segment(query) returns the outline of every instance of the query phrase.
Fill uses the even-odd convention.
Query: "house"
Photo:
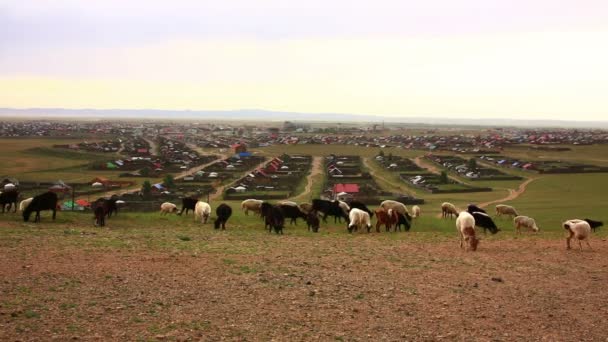
[[[357,184],[352,183],[344,184],[338,183],[333,186],[333,190],[334,194],[344,193],[353,195],[359,193],[359,185]]]
[[[238,144],[234,144],[230,147],[232,148],[234,153],[237,154],[244,153],[242,152],[247,152],[247,147],[245,144],[241,143],[236,143]]]

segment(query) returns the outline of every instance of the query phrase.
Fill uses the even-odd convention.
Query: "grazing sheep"
[[[421,208],[419,206],[415,205],[413,206],[412,207],[412,218],[416,218],[420,217],[421,213]]]
[[[209,204],[205,202],[200,201],[196,203],[194,215],[195,217],[195,221],[199,221],[199,220],[204,224],[206,223],[211,213],[211,208]]]
[[[232,214],[232,209],[229,205],[222,203],[216,209],[216,213],[217,217],[215,221],[214,222],[214,227],[215,229],[219,229],[221,224],[221,229],[225,231],[225,225],[228,220]]]
[[[19,211],[22,212],[27,208],[32,201],[33,199],[33,197],[31,197],[21,201],[19,205]]]
[[[355,208],[350,211],[349,216],[349,222],[347,227],[350,234],[353,230],[357,230],[360,228],[367,227],[367,232],[369,233],[371,229],[371,224],[370,217],[368,213],[360,209]]]
[[[161,215],[165,215],[171,213],[177,213],[178,210],[176,205],[172,203],[168,202],[163,202],[160,207],[160,211]]]
[[[467,211],[470,213],[477,212],[488,213],[483,209],[474,204],[469,204],[467,207]]]
[[[588,239],[591,232],[591,228],[588,222],[581,220],[575,219],[574,219],[563,222],[563,227],[569,231],[569,235],[566,240],[567,244],[567,249],[571,249],[570,241],[573,237],[577,239],[579,243],[579,248],[582,252],[582,245],[581,241],[584,239],[590,250],[591,248]]]
[[[405,231],[409,231],[411,227],[411,223],[412,217],[408,214],[403,215],[399,213],[397,213],[397,222],[395,226],[395,232],[397,229],[401,232],[401,226],[403,225]]]
[[[343,218],[348,219],[348,214],[344,212],[340,205],[338,201],[332,201],[320,199],[313,199],[312,204],[313,209],[323,214],[322,218],[324,222],[327,222],[327,216],[334,216],[334,222],[337,222],[337,220]]]
[[[307,216],[307,215],[300,210],[299,207],[290,205],[288,204],[282,204],[278,205],[281,209],[285,218],[289,218],[290,220],[290,224],[296,224],[297,226],[297,219],[300,218],[306,220]]]
[[[10,212],[11,208],[13,208],[13,212],[17,212],[17,204],[19,193],[19,192],[15,190],[11,190],[9,191],[5,191],[1,193],[0,194],[0,205],[2,209],[2,213],[6,212],[5,211],[6,206],[8,205],[8,207],[7,211]]]
[[[320,225],[320,222],[317,211],[312,211],[307,214],[306,223],[307,221],[308,230],[316,233],[319,229]]]
[[[463,248],[463,241],[468,243],[467,250],[476,251],[479,243],[479,239],[475,236],[475,228],[474,228],[476,224],[474,216],[467,212],[463,210],[458,216],[456,220],[456,227],[460,234],[460,247]]]
[[[374,212],[371,211],[363,202],[357,201],[351,201],[349,204],[349,205],[351,209],[354,208],[360,209],[366,212],[370,215],[370,218],[373,218]]]
[[[519,215],[518,214],[514,207],[508,205],[501,204],[497,205],[496,205],[495,209],[496,213],[497,216],[506,215],[515,217]]]
[[[182,198],[182,208],[178,215],[182,215],[185,210],[186,212],[186,216],[191,209],[194,212],[196,204],[199,200],[197,198],[185,197],[187,198]]]
[[[390,231],[391,227],[397,223],[398,217],[396,211],[390,209],[387,211],[382,208],[379,208],[375,210],[377,220],[376,225],[376,231],[380,233],[380,227],[384,224],[386,232]]]
[[[584,221],[586,221],[590,226],[594,233],[596,229],[604,225],[602,221],[596,221],[591,219],[585,218]]]
[[[248,212],[251,211],[257,213],[261,215],[262,213],[261,206],[262,208],[262,203],[265,201],[253,199],[247,199],[242,202],[241,205],[242,210],[244,210],[246,215],[248,215]]]
[[[473,216],[475,220],[476,226],[482,227],[484,230],[484,234],[486,234],[486,230],[490,230],[491,233],[494,234],[498,233],[500,230],[496,225],[490,216],[484,213],[478,212],[474,212],[472,213],[468,213]]]
[[[392,200],[386,200],[382,202],[381,202],[380,206],[388,212],[389,208],[394,210],[398,213],[403,215],[408,214],[409,216],[409,212],[408,210],[404,204],[400,202]]]
[[[274,228],[275,234],[283,234],[284,220],[284,215],[281,207],[274,205],[269,204],[271,203],[264,202],[261,207],[262,209],[262,216],[265,222],[265,228],[268,228],[270,233]]]
[[[522,227],[526,228],[535,232],[538,232],[539,230],[534,219],[527,216],[518,216],[513,219],[514,225],[517,231],[517,233],[521,233],[521,227]]]
[[[40,211],[45,210],[52,210],[53,212],[52,219],[55,220],[56,216],[58,197],[56,193],[50,191],[45,193],[38,195],[34,197],[29,205],[24,209],[23,213],[24,222],[28,222],[32,212],[36,211],[36,214],[34,222],[40,222]]]
[[[459,211],[458,210],[453,204],[448,202],[445,202],[441,204],[442,216],[442,218],[445,218],[449,216],[451,218],[454,214],[454,216],[458,216],[459,215]]]

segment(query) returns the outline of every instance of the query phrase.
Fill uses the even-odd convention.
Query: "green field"
[[[24,222],[18,213],[0,213],[0,314],[2,318],[0,340],[72,340],[96,337],[115,340],[354,340],[459,340],[464,336],[486,340],[577,340],[586,335],[590,341],[605,339],[602,313],[606,302],[606,251],[607,231],[603,227],[591,237],[592,250],[566,252],[562,223],[564,219],[588,217],[608,222],[604,200],[608,185],[608,174],[543,175],[512,170],[506,172],[535,178],[517,198],[507,203],[515,206],[521,213],[535,218],[542,231],[537,234],[516,235],[510,219],[495,220],[502,231],[495,235],[484,235],[477,253],[461,252],[453,219],[439,219],[441,202],[448,201],[463,209],[468,203],[495,202],[519,188],[523,181],[477,182],[473,185],[493,187],[493,192],[461,194],[430,194],[407,186],[397,175],[370,162],[379,149],[348,146],[278,146],[255,150],[267,156],[296,153],[317,156],[332,154],[360,155],[379,186],[385,191],[409,193],[425,199],[421,218],[414,220],[411,232],[348,233],[344,223],[322,223],[319,234],[309,233],[301,219],[296,227],[287,223],[282,237],[264,230],[260,217],[243,214],[239,201],[211,200],[213,209],[223,201],[234,209],[225,231],[214,230],[211,223],[194,222],[194,217],[123,211],[106,221],[106,228],[94,227],[92,213],[58,212],[56,221],[51,221],[49,212],[42,212],[42,223]],[[100,174],[81,168],[83,164],[98,157],[44,152],[59,139],[1,140],[4,152],[0,173],[23,180],[86,181]],[[577,147],[577,158],[602,159],[608,151],[604,146]],[[297,195],[298,202],[318,198],[324,178],[323,172],[315,176],[310,193]],[[413,157],[424,155],[423,151],[388,149],[392,154]],[[564,324],[561,316],[578,317],[575,325]]]

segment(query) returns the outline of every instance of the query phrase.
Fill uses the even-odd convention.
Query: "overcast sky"
[[[0,107],[131,108],[223,110],[249,108],[305,112],[337,112],[405,116],[460,117],[495,117],[547,119],[608,120],[608,0],[590,0],[441,0],[410,1],[374,0],[306,0],[136,1],[0,0]]]

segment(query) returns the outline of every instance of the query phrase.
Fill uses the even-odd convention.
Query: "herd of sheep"
[[[247,216],[250,212],[257,213],[264,220],[265,228],[281,235],[286,219],[290,219],[292,224],[297,223],[298,218],[305,220],[310,231],[318,232],[321,218],[325,223],[328,216],[334,216],[334,222],[345,220],[349,233],[365,229],[370,232],[372,225],[372,217],[376,215],[376,231],[380,233],[380,227],[384,224],[386,231],[401,229],[409,230],[413,219],[421,216],[420,206],[413,206],[410,212],[403,203],[385,199],[373,213],[363,202],[354,201],[348,202],[316,199],[309,203],[297,203],[290,201],[284,201],[274,204],[255,199],[246,199],[241,204],[241,208]],[[475,228],[479,227],[494,234],[500,231],[486,211],[472,204],[468,205],[467,210],[460,211],[452,203],[444,202],[441,206],[441,218],[456,218],[456,227],[460,236],[460,247],[475,251],[479,243]],[[190,198],[183,198],[180,212],[175,204],[167,202],[161,204],[160,209],[161,216],[173,213],[181,215],[192,210],[196,221],[206,223],[211,215],[212,208],[208,203]],[[35,222],[40,221],[40,210],[52,210],[55,219],[58,201],[57,195],[52,192],[47,192],[20,202],[19,209],[23,214],[24,221],[28,221],[31,213],[36,212]],[[582,251],[582,240],[590,247],[588,239],[592,231],[604,224],[602,222],[589,219],[570,219],[562,223],[563,228],[569,232],[567,239],[567,248],[571,249],[571,239],[577,240]],[[515,230],[520,235],[522,228],[536,233],[540,230],[533,218],[519,214],[513,206],[500,204],[495,207],[495,217],[507,216],[512,217]],[[117,199],[115,197],[108,199],[101,199],[94,203],[95,224],[103,227],[106,218],[117,212]],[[223,202],[216,209],[215,229],[225,229],[226,223],[232,214],[232,208]],[[1,207],[3,213],[7,204],[10,211],[12,204],[16,212],[16,195],[9,197],[3,192]]]

